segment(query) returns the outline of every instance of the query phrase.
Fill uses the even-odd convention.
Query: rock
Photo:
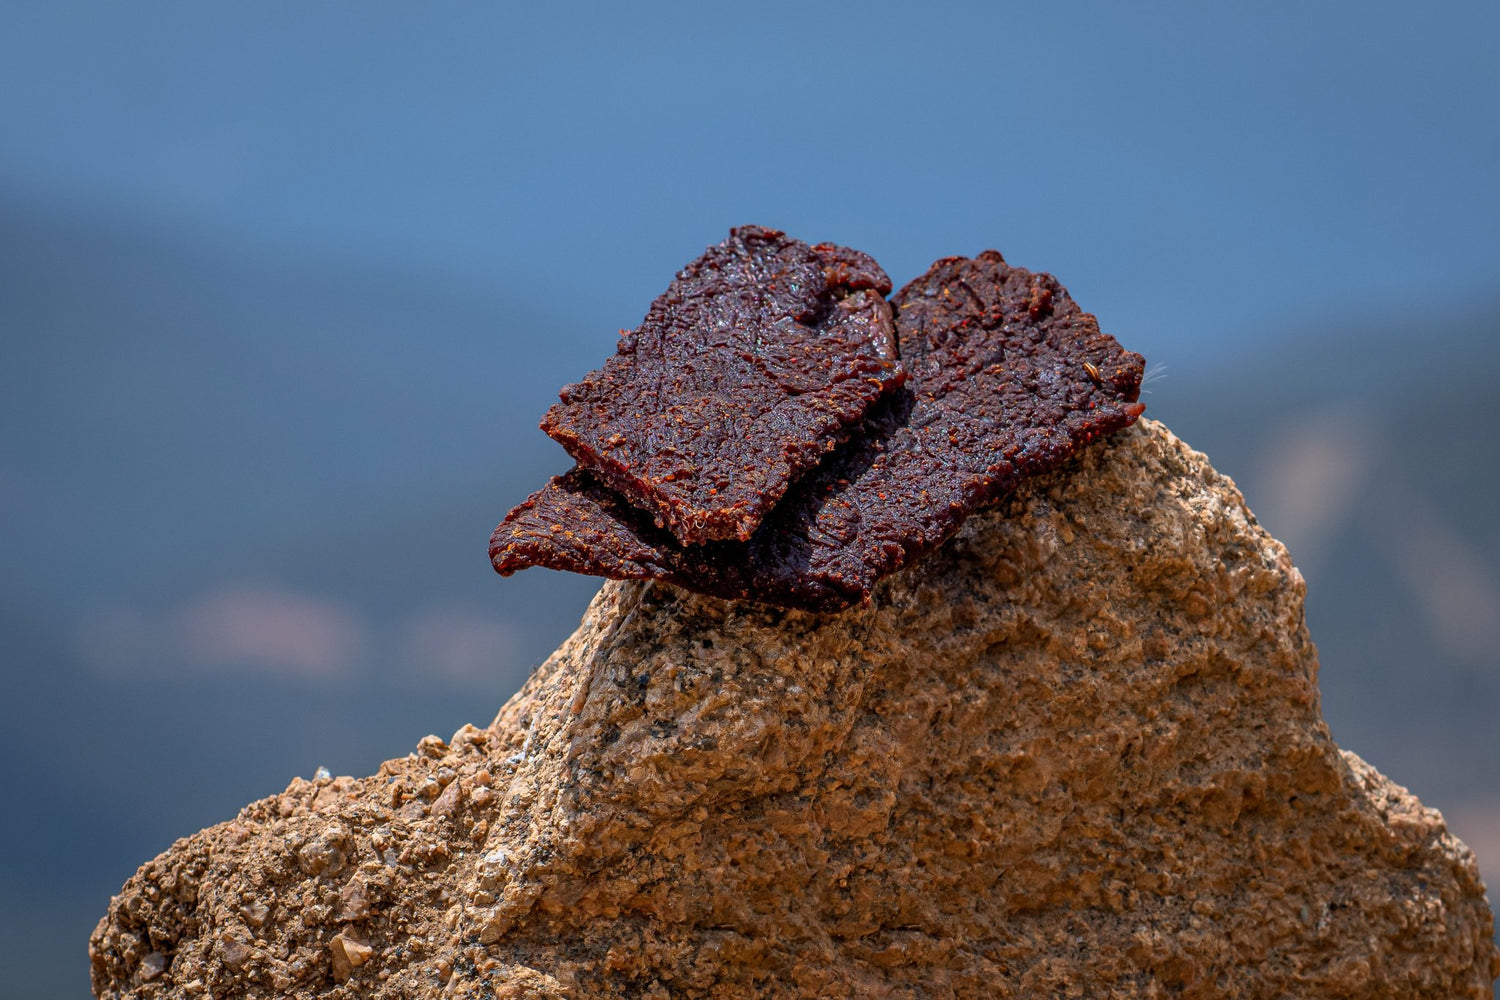
[[[365,964],[374,954],[373,948],[341,933],[333,937],[329,944],[333,977],[338,982],[346,982],[353,976],[354,970]]]
[[[90,941],[95,994],[106,998],[187,996],[189,983],[217,997],[1158,997],[1481,998],[1500,969],[1491,915],[1471,852],[1448,832],[1440,815],[1333,743],[1319,713],[1316,653],[1303,624],[1303,582],[1284,549],[1260,529],[1231,483],[1157,424],[1145,422],[981,516],[921,565],[881,583],[871,604],[830,617],[729,603],[659,585],[606,583],[579,628],[483,731],[436,739],[329,798],[304,780],[148,861],[114,899]],[[258,904],[254,948],[223,954]]]
[[[167,966],[166,956],[158,952],[151,952],[140,961],[139,976],[142,982],[148,982],[163,973]]]

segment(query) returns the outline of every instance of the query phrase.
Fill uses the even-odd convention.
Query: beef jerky
[[[871,404],[900,385],[905,376],[897,360],[890,308],[884,297],[891,281],[869,255],[833,245],[810,246],[774,230],[743,226],[684,269],[652,305],[640,328],[622,335],[615,356],[578,383],[566,387],[541,424],[581,465],[645,510],[685,545],[726,538],[747,539],[795,480],[851,434]]]
[[[1101,332],[1094,317],[1082,311],[1053,277],[1007,266],[1000,254],[990,250],[974,259],[944,258],[895,296],[897,334],[910,376],[906,386],[873,410],[860,434],[796,483],[748,542],[682,547],[588,474],[577,470],[555,480],[513,511],[491,536],[491,560],[502,575],[534,564],[621,579],[661,579],[699,592],[813,611],[836,611],[867,597],[877,580],[923,556],[953,534],[968,515],[1009,492],[1027,478],[1055,468],[1092,440],[1133,423],[1144,408],[1137,400],[1144,361]]]

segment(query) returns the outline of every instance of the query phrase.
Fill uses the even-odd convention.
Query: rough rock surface
[[[739,605],[656,584],[606,583],[580,627],[484,731],[467,726],[447,742],[432,736],[370,778],[301,781],[149,861],[112,901],[90,944],[95,990],[100,997],[1124,997],[1485,998],[1500,967],[1476,862],[1436,813],[1332,742],[1319,714],[1316,653],[1303,624],[1303,583],[1283,548],[1260,529],[1232,485],[1157,424],[1146,421],[975,518],[925,562],[880,584],[871,605],[825,616]]]

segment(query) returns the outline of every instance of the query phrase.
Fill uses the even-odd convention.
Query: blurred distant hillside
[[[426,734],[486,723],[532,667],[571,630],[598,581],[534,571],[501,581],[488,569],[484,541],[499,516],[568,461],[535,427],[558,387],[599,362],[613,344],[615,330],[571,331],[570,320],[469,287],[441,287],[309,261],[261,258],[193,234],[0,204],[0,330],[0,516],[14,526],[0,570],[0,651],[11,668],[0,708],[0,750],[12,764],[11,802],[47,801],[47,812],[0,826],[0,966],[17,971],[15,989],[83,988],[82,941],[111,893],[148,855],[318,767],[363,774]],[[1493,513],[1500,486],[1490,387],[1500,361],[1500,302],[1433,302],[1413,288],[1408,309],[1379,322],[1295,324],[1232,347],[1211,371],[1167,368],[1145,395],[1149,410],[1236,480],[1266,527],[1286,542],[1309,582],[1309,623],[1322,654],[1324,709],[1337,739],[1450,815],[1492,867],[1500,838],[1500,527]]]

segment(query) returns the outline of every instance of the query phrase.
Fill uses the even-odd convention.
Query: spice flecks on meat
[[[616,354],[599,369],[564,390],[541,426],[584,466],[687,545],[722,539],[747,540],[792,483],[850,435],[870,406],[900,385],[906,376],[897,359],[886,273],[866,254],[827,243],[814,247],[774,230],[746,226],[687,266],[652,305],[641,326],[621,338]]]
[[[1052,276],[1009,266],[996,251],[973,258],[944,258],[892,298],[907,384],[874,406],[855,436],[796,482],[748,540],[685,547],[593,476],[579,470],[555,480],[512,512],[491,537],[491,560],[503,575],[533,564],[624,579],[660,579],[703,593],[813,611],[835,611],[867,598],[877,581],[929,552],[954,533],[968,515],[1009,492],[1025,479],[1055,468],[1092,440],[1134,423],[1144,407],[1136,401],[1145,362],[1119,346]]]

